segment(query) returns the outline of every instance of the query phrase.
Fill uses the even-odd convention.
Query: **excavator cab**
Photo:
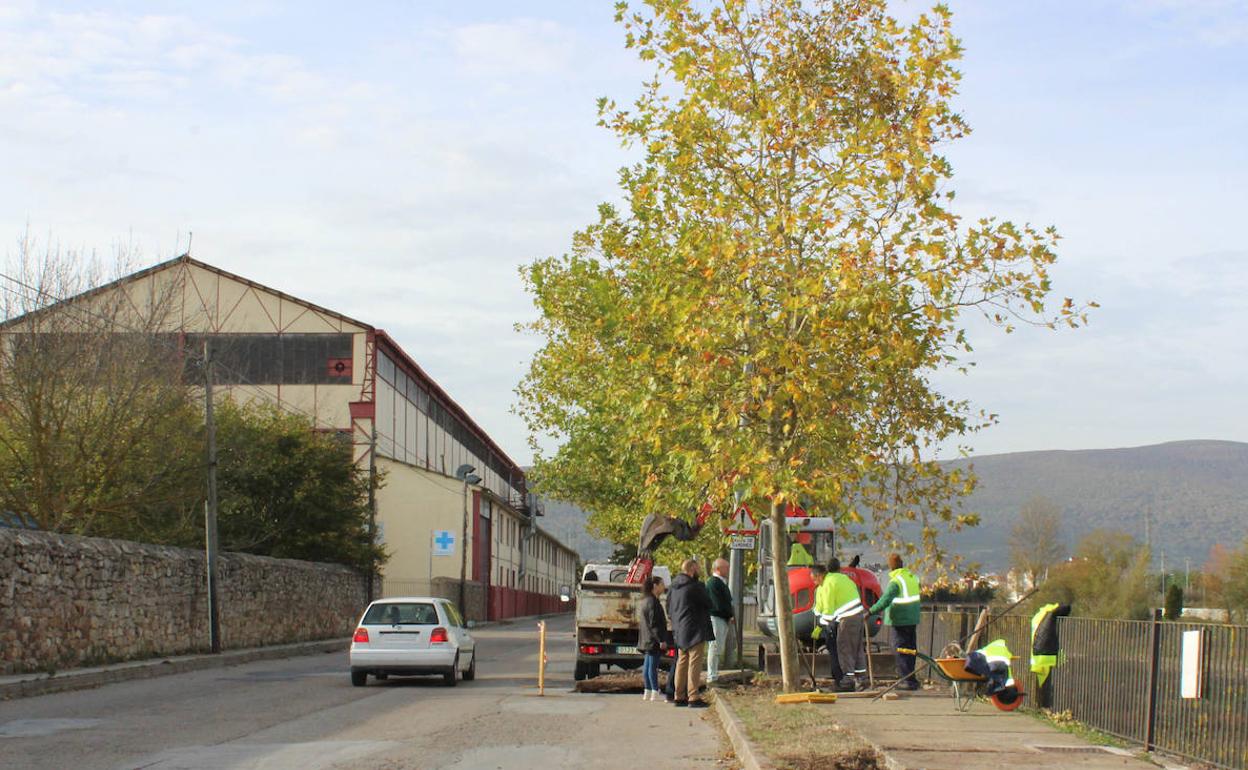
[[[809,567],[812,563],[827,564],[835,554],[836,521],[830,517],[811,517],[803,515],[786,516],[787,567],[789,589],[794,616],[794,629],[799,640],[809,643],[816,624],[813,610],[816,587]],[[757,549],[758,567],[755,592],[758,609],[758,629],[766,636],[776,639],[775,582],[771,556],[771,521],[765,518],[761,523]],[[869,608],[881,594],[878,578],[868,570],[858,567],[844,565],[841,571],[850,577],[859,588],[863,603]],[[873,637],[878,631],[881,623],[879,616],[872,616],[866,625]],[[793,512],[801,515],[800,508]]]

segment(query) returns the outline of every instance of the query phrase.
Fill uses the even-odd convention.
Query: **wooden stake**
[[[865,650],[867,666],[869,687],[873,690],[875,686],[873,672],[873,666],[870,642],[871,638],[868,626],[870,619],[868,614],[867,621],[864,625]]]
[[[538,620],[538,695],[545,695],[545,620]]]

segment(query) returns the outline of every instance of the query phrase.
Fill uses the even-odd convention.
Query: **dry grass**
[[[759,679],[754,684],[739,686],[720,692],[741,720],[752,743],[778,767],[788,770],[812,770],[816,768],[831,768],[835,770],[878,770],[884,767],[882,759],[858,734],[844,728],[835,722],[835,704],[774,704],[774,697],[780,691],[774,680]]]

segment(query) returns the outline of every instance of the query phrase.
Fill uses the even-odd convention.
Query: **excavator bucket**
[[[649,514],[643,521],[639,541],[638,552],[644,554],[653,553],[667,537],[673,537],[681,541],[688,541],[694,539],[698,532],[698,528],[679,518],[665,515]]]

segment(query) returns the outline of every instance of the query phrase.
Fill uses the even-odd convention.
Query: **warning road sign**
[[[725,529],[726,534],[743,535],[755,535],[759,533],[759,528],[757,520],[749,509],[745,504],[741,504],[737,509],[733,517],[729,522]]]

